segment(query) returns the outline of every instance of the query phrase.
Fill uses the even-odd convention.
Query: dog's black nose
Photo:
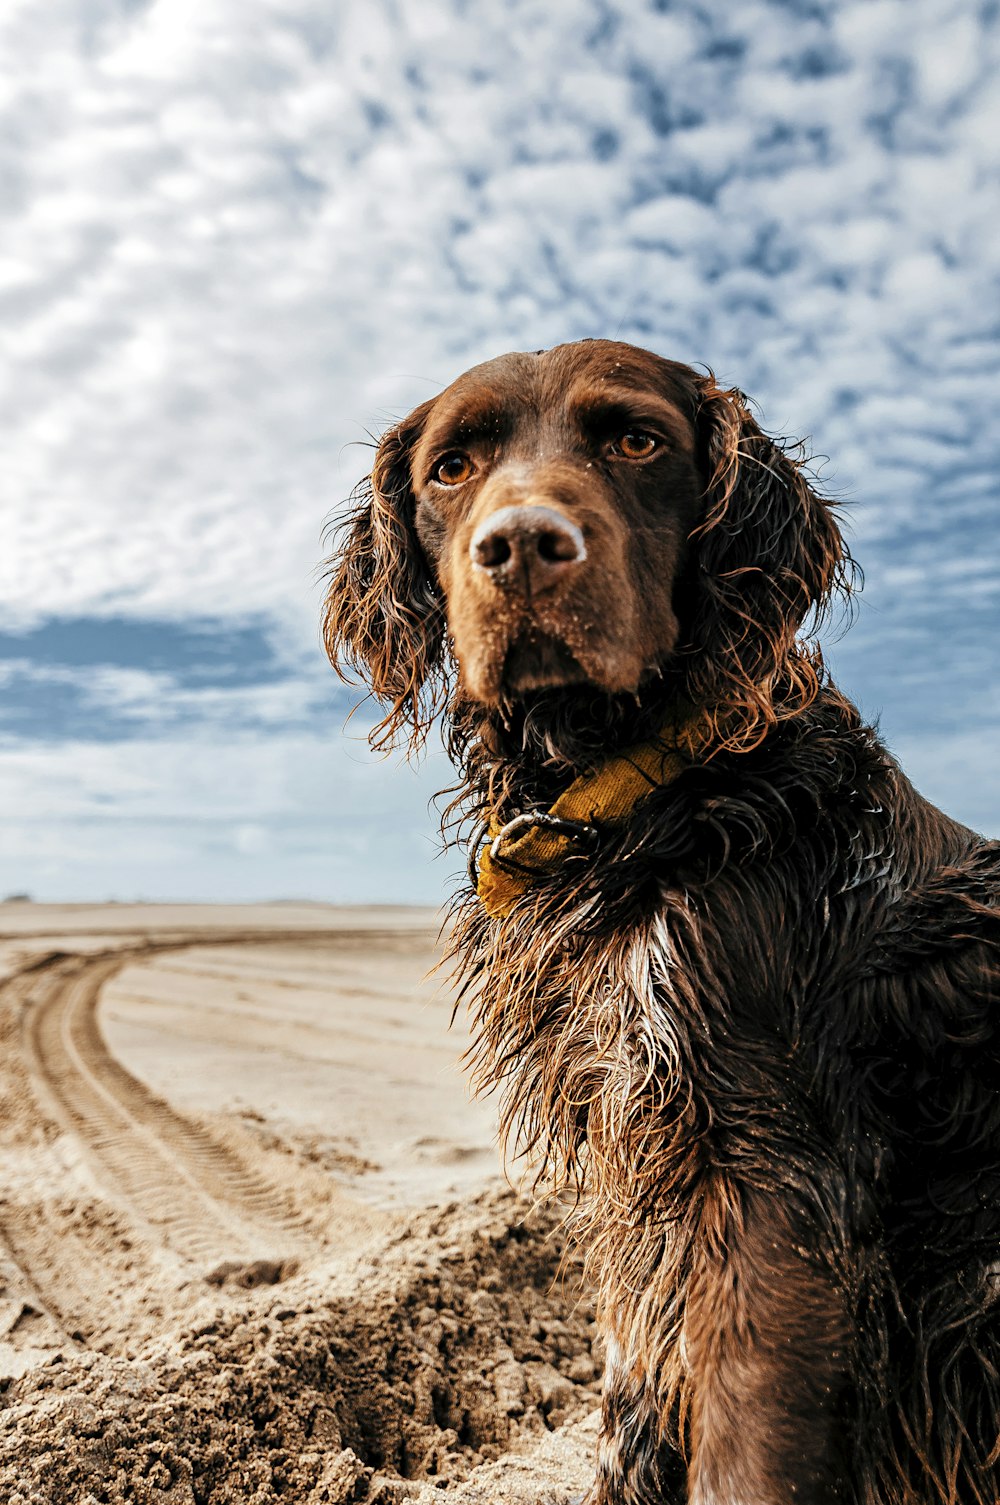
[[[586,549],[582,532],[576,524],[555,509],[538,504],[524,504],[502,508],[485,519],[476,529],[469,546],[470,557],[474,566],[488,574],[498,585],[531,596],[547,590],[586,559]]]

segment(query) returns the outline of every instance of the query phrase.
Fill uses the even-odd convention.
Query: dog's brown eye
[[[643,459],[651,455],[658,447],[658,441],[653,435],[641,430],[630,430],[621,435],[611,446],[612,452],[628,459]]]
[[[469,479],[474,472],[473,463],[467,455],[460,453],[456,453],[447,456],[439,462],[435,468],[434,475],[435,479],[446,485],[460,485]]]

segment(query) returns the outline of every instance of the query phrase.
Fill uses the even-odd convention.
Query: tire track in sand
[[[262,1260],[274,1270],[321,1245],[330,1205],[311,1217],[307,1205],[316,1201],[314,1188],[297,1188],[294,1168],[282,1167],[284,1185],[255,1165],[256,1146],[225,1142],[180,1113],[131,1074],[108,1049],[97,1017],[101,993],[108,980],[129,964],[190,946],[337,940],[337,936],[287,934],[188,936],[83,955],[51,954],[32,963],[0,986],[8,1024],[21,1020],[7,1044],[21,1047],[7,1061],[7,1091],[16,1099],[15,1146],[39,1169],[33,1195],[4,1196],[0,1213],[0,1255],[5,1245],[40,1309],[55,1316],[75,1339],[111,1329],[125,1332],[136,1313],[121,1302],[122,1275],[131,1272],[133,1286],[177,1285],[177,1266],[252,1265]],[[43,1136],[48,1152],[82,1159],[109,1200],[97,1213],[89,1206],[85,1216],[44,1192],[45,1158],[38,1140]],[[116,1290],[117,1321],[107,1307],[112,1288]],[[162,1298],[145,1303],[162,1316]]]
[[[26,1037],[28,1062],[36,1090],[95,1163],[95,1170],[167,1245],[183,1256],[204,1261],[223,1253],[235,1258],[260,1254],[261,1235],[301,1231],[304,1223],[285,1190],[268,1181],[200,1126],[182,1116],[130,1074],[109,1052],[98,1024],[97,1007],[102,987],[131,958],[100,958],[50,985],[27,1018]]]

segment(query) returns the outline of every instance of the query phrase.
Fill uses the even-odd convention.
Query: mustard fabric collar
[[[488,830],[489,841],[478,861],[477,893],[486,911],[493,919],[507,916],[521,896],[541,879],[555,874],[567,858],[594,849],[602,828],[622,827],[645,797],[677,778],[700,748],[694,717],[672,719],[657,736],[622,751],[595,770],[576,778],[547,811],[529,811],[502,825],[494,816]]]

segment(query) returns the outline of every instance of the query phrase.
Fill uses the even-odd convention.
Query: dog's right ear
[[[344,531],[330,563],[330,581],[323,612],[323,637],[331,663],[344,682],[352,682],[354,669],[387,711],[368,736],[373,748],[385,749],[404,738],[412,752],[421,746],[447,691],[444,657],[445,619],[443,607],[415,533],[410,456],[434,401],[428,401],[384,434],[378,446],[372,473],[355,495],[356,505],[344,522]]]

